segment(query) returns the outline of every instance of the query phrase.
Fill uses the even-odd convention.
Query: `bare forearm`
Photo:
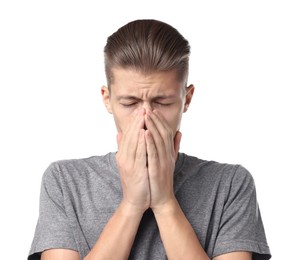
[[[177,201],[173,201],[168,205],[167,205],[161,209],[154,210],[154,214],[160,231],[161,238],[163,242],[166,252],[168,259],[173,260],[186,259],[191,260],[209,260],[209,258],[203,249],[195,233],[187,219],[181,209]]]
[[[126,205],[122,203],[118,208],[114,214],[105,227],[103,231],[95,245],[90,252],[85,258],[85,260],[115,259],[118,260],[128,259],[129,254],[135,238],[138,228],[140,222],[143,214],[139,212],[135,213]]]

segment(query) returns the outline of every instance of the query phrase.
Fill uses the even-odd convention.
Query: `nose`
[[[152,111],[153,109],[150,103],[151,102],[145,102],[143,103],[143,107],[147,112],[148,110]]]

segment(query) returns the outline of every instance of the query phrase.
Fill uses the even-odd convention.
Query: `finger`
[[[155,124],[161,135],[165,134],[169,129],[170,131],[170,126],[168,124],[166,120],[161,113],[157,110],[153,110],[151,113],[151,117]]]
[[[173,136],[171,128],[168,125],[163,117],[161,118],[154,112],[148,112],[147,115],[147,127],[151,132],[153,137],[156,144],[156,147],[161,157],[161,151],[166,152],[172,153],[173,151]]]
[[[159,157],[161,157],[165,155],[166,148],[166,144],[165,141],[158,130],[151,116],[152,112],[148,112],[145,117],[145,120],[146,126],[149,131],[147,135],[149,135],[146,137],[152,138],[155,148],[157,151]],[[148,141],[150,140],[149,138]]]
[[[151,130],[146,130],[145,133],[145,137],[147,149],[148,161],[148,168],[149,166],[158,165],[156,164],[159,159],[159,157],[154,140],[150,131]]]
[[[153,117],[152,117],[155,121],[156,126],[157,126],[162,137],[166,139],[168,143],[168,145],[167,149],[174,154],[175,150],[175,146],[174,139],[176,136],[176,133],[174,133],[164,117],[163,116],[158,110],[153,110],[153,114],[152,112]],[[175,134],[175,137],[174,136]]]
[[[131,122],[126,130],[123,134],[122,140],[121,142],[122,152],[126,155],[132,156],[134,159],[136,152],[138,143],[139,133],[140,129],[144,129],[144,116],[140,114],[138,114]]]
[[[174,139],[174,152],[175,162],[177,159],[180,147],[180,144],[182,136],[181,132],[177,131],[177,132]]]
[[[118,148],[118,150],[121,142],[122,137],[122,133],[120,132],[118,132],[116,137]]]
[[[137,148],[136,152],[135,163],[135,167],[144,168],[146,167],[147,163],[147,159],[146,154],[147,156],[146,146],[145,135],[145,131],[144,129],[140,129],[138,140]]]

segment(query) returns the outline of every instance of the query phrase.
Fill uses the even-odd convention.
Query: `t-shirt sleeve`
[[[265,233],[256,196],[256,192],[254,180],[248,170],[246,170],[243,166],[238,165],[231,181],[226,199],[220,224],[218,236],[215,245],[214,256],[236,251],[246,251],[253,252],[253,260],[263,260],[270,259],[271,257],[269,248],[267,244]]]
[[[29,254],[28,260],[40,259],[40,253],[47,249],[60,248],[71,249],[77,251],[77,248],[64,206],[63,199],[63,189],[60,177],[60,172],[58,171],[58,167],[54,161],[47,168],[43,175],[41,187],[39,211],[39,216],[34,237]]]

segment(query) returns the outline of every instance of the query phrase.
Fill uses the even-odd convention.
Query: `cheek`
[[[118,132],[123,132],[126,128],[128,125],[129,120],[131,112],[114,109],[113,110],[113,116],[116,127]]]
[[[180,129],[180,124],[182,117],[183,112],[179,110],[181,109],[177,109],[177,110],[166,111],[162,111],[162,114],[169,125],[174,132]]]
[[[122,132],[122,131],[121,128],[122,130],[121,122],[120,121],[114,113],[113,114],[113,118],[118,132]]]
[[[113,109],[113,118],[118,132],[122,132],[122,131],[124,128],[124,124],[125,120],[123,115],[120,114],[122,113],[117,113],[119,112],[115,110],[117,109]]]

